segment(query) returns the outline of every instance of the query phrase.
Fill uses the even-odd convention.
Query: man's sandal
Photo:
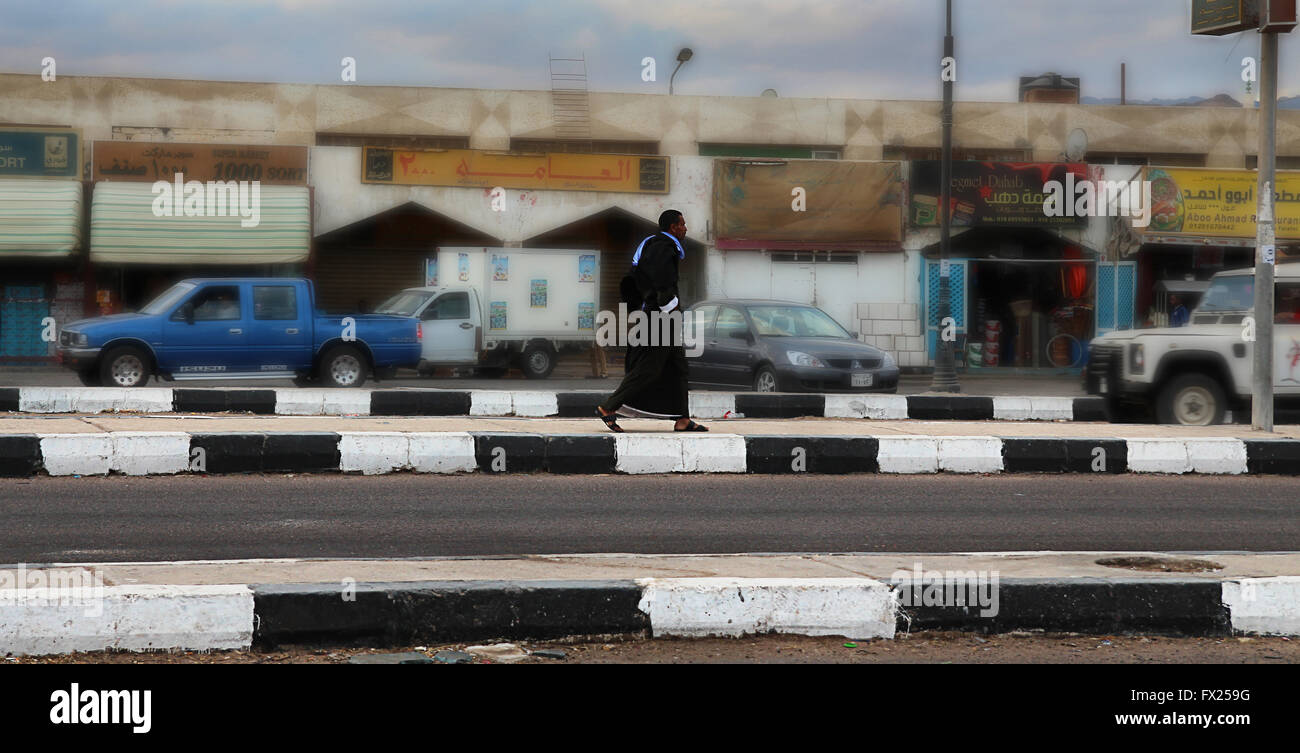
[[[603,413],[598,406],[595,412],[610,430],[616,433],[624,433],[624,429],[617,424],[617,413]]]
[[[690,420],[687,426],[683,428],[678,428],[674,425],[674,432],[707,432],[709,431],[708,427],[698,424],[692,420]]]

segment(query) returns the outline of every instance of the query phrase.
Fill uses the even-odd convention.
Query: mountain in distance
[[[1127,104],[1132,105],[1163,106],[1191,106],[1244,107],[1241,103],[1223,92],[1210,98],[1196,97],[1188,97],[1172,99],[1129,100]],[[1288,97],[1281,97],[1278,101],[1278,109],[1300,109],[1300,95]],[[1084,97],[1080,100],[1082,104],[1107,105],[1116,105],[1120,103],[1118,98],[1106,98]]]

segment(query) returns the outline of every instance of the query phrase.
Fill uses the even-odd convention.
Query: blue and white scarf
[[[638,263],[644,246],[652,239],[657,236],[652,235],[643,240],[636,250],[632,262],[634,268]],[[661,231],[661,233],[673,241],[677,248],[679,253],[679,259],[684,259],[684,248],[678,239],[669,233]]]

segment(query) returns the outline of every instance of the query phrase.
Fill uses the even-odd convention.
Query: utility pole
[[[953,76],[942,76],[943,81],[941,181],[940,214],[941,233],[940,252],[940,275],[938,313],[939,322],[934,373],[932,379],[931,390],[937,392],[961,392],[955,369],[954,350],[955,340],[945,338],[946,321],[952,317],[951,304],[950,241],[953,103]],[[945,61],[953,58],[954,43],[952,31],[952,0],[946,0],[946,28],[943,53]]]
[[[1258,195],[1254,295],[1255,339],[1252,396],[1252,429],[1271,432],[1274,427],[1273,356],[1274,268],[1275,250],[1274,199],[1278,32],[1261,27],[1260,38],[1259,82],[1260,106],[1258,111],[1257,190]]]

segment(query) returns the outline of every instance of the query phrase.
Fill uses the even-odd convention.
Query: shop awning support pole
[[[940,253],[940,275],[938,313],[938,338],[931,390],[937,392],[959,392],[960,388],[955,370],[954,339],[943,337],[948,326],[944,323],[951,317],[950,228],[951,179],[953,108],[953,83],[950,76],[942,76],[943,81],[941,186],[940,209],[941,234]],[[953,59],[952,10],[952,0],[946,0],[946,31],[944,39],[944,59]]]
[[[1259,68],[1260,100],[1258,127],[1257,193],[1258,197],[1254,296],[1255,342],[1252,393],[1252,429],[1271,432],[1274,428],[1273,361],[1274,264],[1275,256],[1274,199],[1274,171],[1276,118],[1278,33],[1271,31],[1261,31]]]

